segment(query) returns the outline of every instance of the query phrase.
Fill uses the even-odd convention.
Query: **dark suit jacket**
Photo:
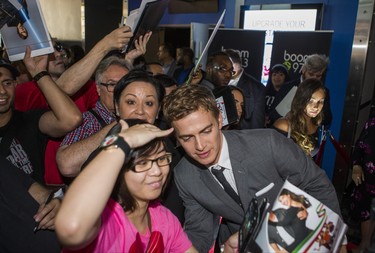
[[[265,86],[253,77],[250,75],[244,72],[238,81],[237,86],[243,90],[245,97],[245,113],[244,117],[240,123],[241,128],[245,129],[264,128],[265,124]]]
[[[316,198],[336,212],[340,213],[339,206],[335,191],[325,172],[321,169],[309,158],[303,152],[293,141],[283,136],[272,129],[257,129],[255,130],[238,130],[222,131],[227,142],[236,185],[243,205],[246,209],[256,192],[268,186],[271,182],[275,184],[273,188],[261,197],[267,197],[272,204],[287,177],[290,182]],[[188,158],[184,157],[176,167],[174,177],[185,207],[185,230],[193,244],[199,252],[207,252],[214,242],[219,226],[219,217],[222,216],[224,222],[220,227],[219,237],[221,242],[225,242],[231,234],[237,233],[244,216],[244,211],[221,187],[215,180],[209,170]]]

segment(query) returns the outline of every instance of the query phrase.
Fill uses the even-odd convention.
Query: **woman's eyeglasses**
[[[136,164],[130,169],[133,170],[133,171],[138,173],[142,172],[145,172],[151,169],[153,165],[154,161],[160,167],[166,166],[172,163],[172,154],[170,153],[168,153],[155,159],[143,159],[134,163]]]

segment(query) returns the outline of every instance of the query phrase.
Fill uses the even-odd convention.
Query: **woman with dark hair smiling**
[[[120,133],[108,135],[101,144],[101,151],[87,166],[73,182],[66,195],[56,221],[56,229],[58,236],[66,251],[89,252],[197,252],[183,230],[177,218],[166,208],[162,206],[158,200],[167,180],[169,172],[169,165],[172,161],[172,154],[167,152],[162,138],[171,133],[173,129],[162,130],[150,124],[137,124],[129,128],[124,121],[120,119],[121,129]]]
[[[304,150],[306,154],[312,157],[317,154],[318,146],[318,129],[323,120],[323,107],[326,94],[324,85],[320,80],[314,79],[307,79],[299,85],[291,105],[291,111],[283,118],[278,119],[274,124],[274,128],[288,137],[292,139]]]

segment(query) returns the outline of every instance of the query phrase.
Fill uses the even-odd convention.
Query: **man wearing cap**
[[[12,164],[31,176],[39,183],[44,184],[44,166],[43,161],[45,148],[47,141],[47,135],[54,138],[61,137],[79,125],[82,119],[82,115],[70,98],[63,92],[59,89],[46,70],[48,56],[30,57],[30,48],[27,48],[24,60],[25,65],[39,88],[45,96],[51,110],[47,111],[36,111],[20,112],[14,109],[16,78],[19,74],[18,72],[10,63],[3,59],[0,60],[0,154],[9,160]]]

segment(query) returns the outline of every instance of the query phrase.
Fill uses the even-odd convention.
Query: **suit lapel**
[[[236,213],[242,216],[243,214],[243,210],[225,191],[216,181],[213,177],[208,169],[201,171],[201,178],[208,188],[217,198],[221,200],[224,205],[231,209]]]
[[[225,132],[225,137],[227,141],[230,159],[231,164],[238,192],[242,203],[245,210],[254,196],[249,196],[249,183],[251,180],[249,172],[248,167],[245,168],[241,162],[241,161],[248,160],[245,156],[246,156],[246,151],[240,149],[242,148],[235,144],[236,142],[232,137],[229,130],[229,132]]]
[[[237,189],[244,209],[246,210],[246,209],[249,204],[251,196],[249,196],[248,190],[247,186],[249,181],[249,176],[250,176],[245,169],[245,168],[242,167],[241,163],[231,159],[231,163],[235,180],[236,182]]]

